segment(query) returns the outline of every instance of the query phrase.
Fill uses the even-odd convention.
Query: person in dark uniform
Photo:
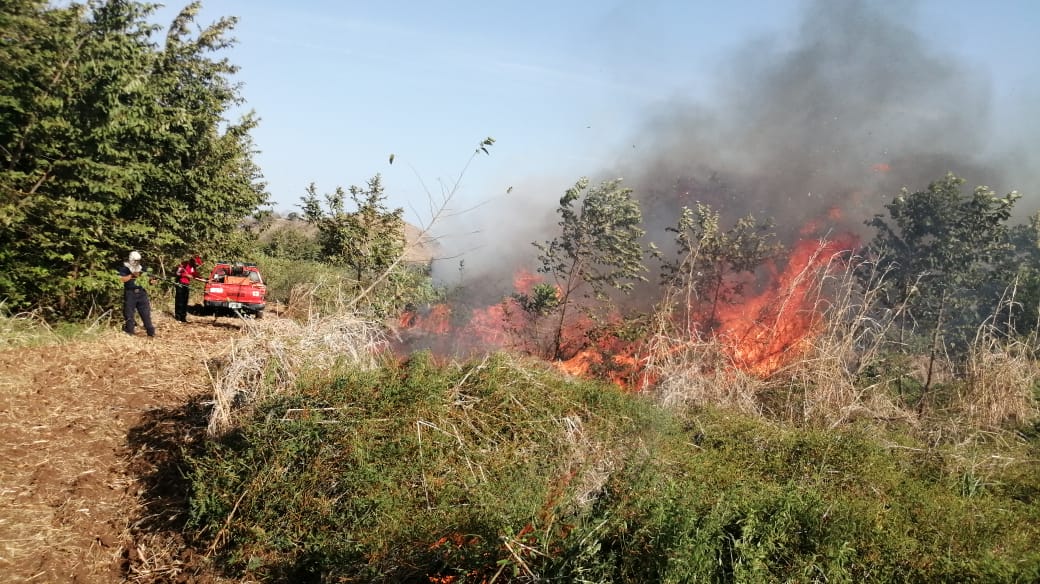
[[[137,251],[131,251],[128,257],[128,261],[123,263],[118,269],[118,274],[124,286],[124,303],[123,307],[124,321],[124,332],[133,336],[136,329],[135,312],[140,315],[144,327],[149,337],[154,337],[156,333],[151,317],[150,303],[147,291],[141,284],[147,276],[145,268],[141,263],[141,254]]]

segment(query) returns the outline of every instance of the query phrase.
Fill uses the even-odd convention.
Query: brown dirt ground
[[[221,578],[205,574],[204,550],[200,554],[179,536],[185,517],[185,483],[178,469],[184,446],[189,446],[204,432],[210,391],[209,367],[229,349],[233,339],[241,334],[238,320],[230,318],[194,317],[186,324],[177,323],[169,314],[156,314],[157,338],[148,339],[140,329],[134,338],[112,329],[92,338],[43,346],[0,349],[0,580],[7,582],[212,582]]]

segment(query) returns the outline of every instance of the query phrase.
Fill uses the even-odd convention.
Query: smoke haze
[[[958,61],[940,45],[956,41],[933,31],[926,36],[911,27],[914,22],[892,4],[853,0],[831,1],[809,1],[792,41],[753,39],[718,67],[711,98],[692,104],[678,99],[649,113],[632,143],[640,147],[619,153],[615,165],[603,169],[597,179],[622,176],[641,201],[649,240],[667,239],[664,227],[675,224],[681,206],[704,202],[721,211],[727,224],[749,213],[760,219],[774,219],[778,236],[787,244],[807,220],[828,217],[826,229],[870,236],[863,224],[905,187],[918,191],[950,171],[967,180],[965,188],[986,184],[1002,194],[1015,188],[1027,196],[1017,205],[1021,216],[1035,211],[1036,155],[995,138],[991,80],[988,72]],[[509,286],[511,271],[529,265],[537,253],[529,242],[549,238],[556,232],[555,203],[569,183],[548,181],[555,186],[543,200],[515,201],[505,205],[491,205],[477,218],[494,242],[482,248],[491,253],[466,256],[476,278]],[[545,187],[534,180],[523,189]],[[1023,110],[1022,121],[1032,120]]]

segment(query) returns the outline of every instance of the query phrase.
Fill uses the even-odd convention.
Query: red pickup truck
[[[266,288],[257,266],[251,263],[235,262],[218,262],[214,266],[204,290],[203,306],[207,312],[213,314],[252,315],[256,318],[262,318],[266,303]]]

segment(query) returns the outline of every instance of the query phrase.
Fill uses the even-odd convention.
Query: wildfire
[[[742,369],[763,377],[770,375],[804,354],[820,327],[822,311],[818,275],[841,253],[855,248],[857,242],[854,236],[849,235],[828,241],[800,240],[792,251],[785,269],[774,277],[768,289],[735,305],[724,307],[719,314],[720,325],[716,330],[716,336],[728,351],[734,364]]]
[[[531,294],[535,285],[540,284],[544,282],[544,278],[538,274],[525,269],[520,269],[515,272],[514,277],[514,288],[518,293],[527,294]]]
[[[636,356],[637,347],[631,346],[621,349],[616,352],[600,347],[587,348],[580,351],[572,358],[562,361],[556,362],[556,366],[562,371],[573,376],[587,378],[591,377],[607,379],[620,387],[638,391],[643,389],[653,381],[646,372],[642,360]]]
[[[473,309],[466,314],[458,314],[447,304],[434,305],[424,312],[410,311],[400,316],[399,325],[413,338],[426,339],[425,345],[440,352],[457,355],[481,351],[508,350],[541,357],[552,357],[553,332],[559,330],[559,349],[553,364],[568,374],[608,380],[620,386],[639,391],[654,381],[645,370],[646,340],[618,334],[624,319],[620,314],[613,315],[606,324],[594,322],[574,309],[561,324],[554,313],[540,315],[527,312],[515,297],[506,297],[497,304]],[[825,299],[821,297],[820,275],[835,265],[835,259],[858,245],[857,237],[850,235],[821,240],[809,236],[821,226],[816,222],[808,222],[803,231],[804,238],[794,245],[782,270],[774,268],[766,273],[769,283],[756,293],[719,307],[713,317],[712,336],[735,367],[762,377],[771,375],[805,354],[821,327]],[[545,280],[540,275],[522,269],[513,277],[516,294],[531,294],[534,287]],[[828,211],[822,221],[840,221],[840,211],[835,208]]]
[[[402,328],[427,334],[440,335],[448,334],[451,330],[451,321],[452,311],[450,306],[446,304],[438,304],[431,307],[427,312],[423,313],[413,310],[404,311],[398,320],[398,325]]]

